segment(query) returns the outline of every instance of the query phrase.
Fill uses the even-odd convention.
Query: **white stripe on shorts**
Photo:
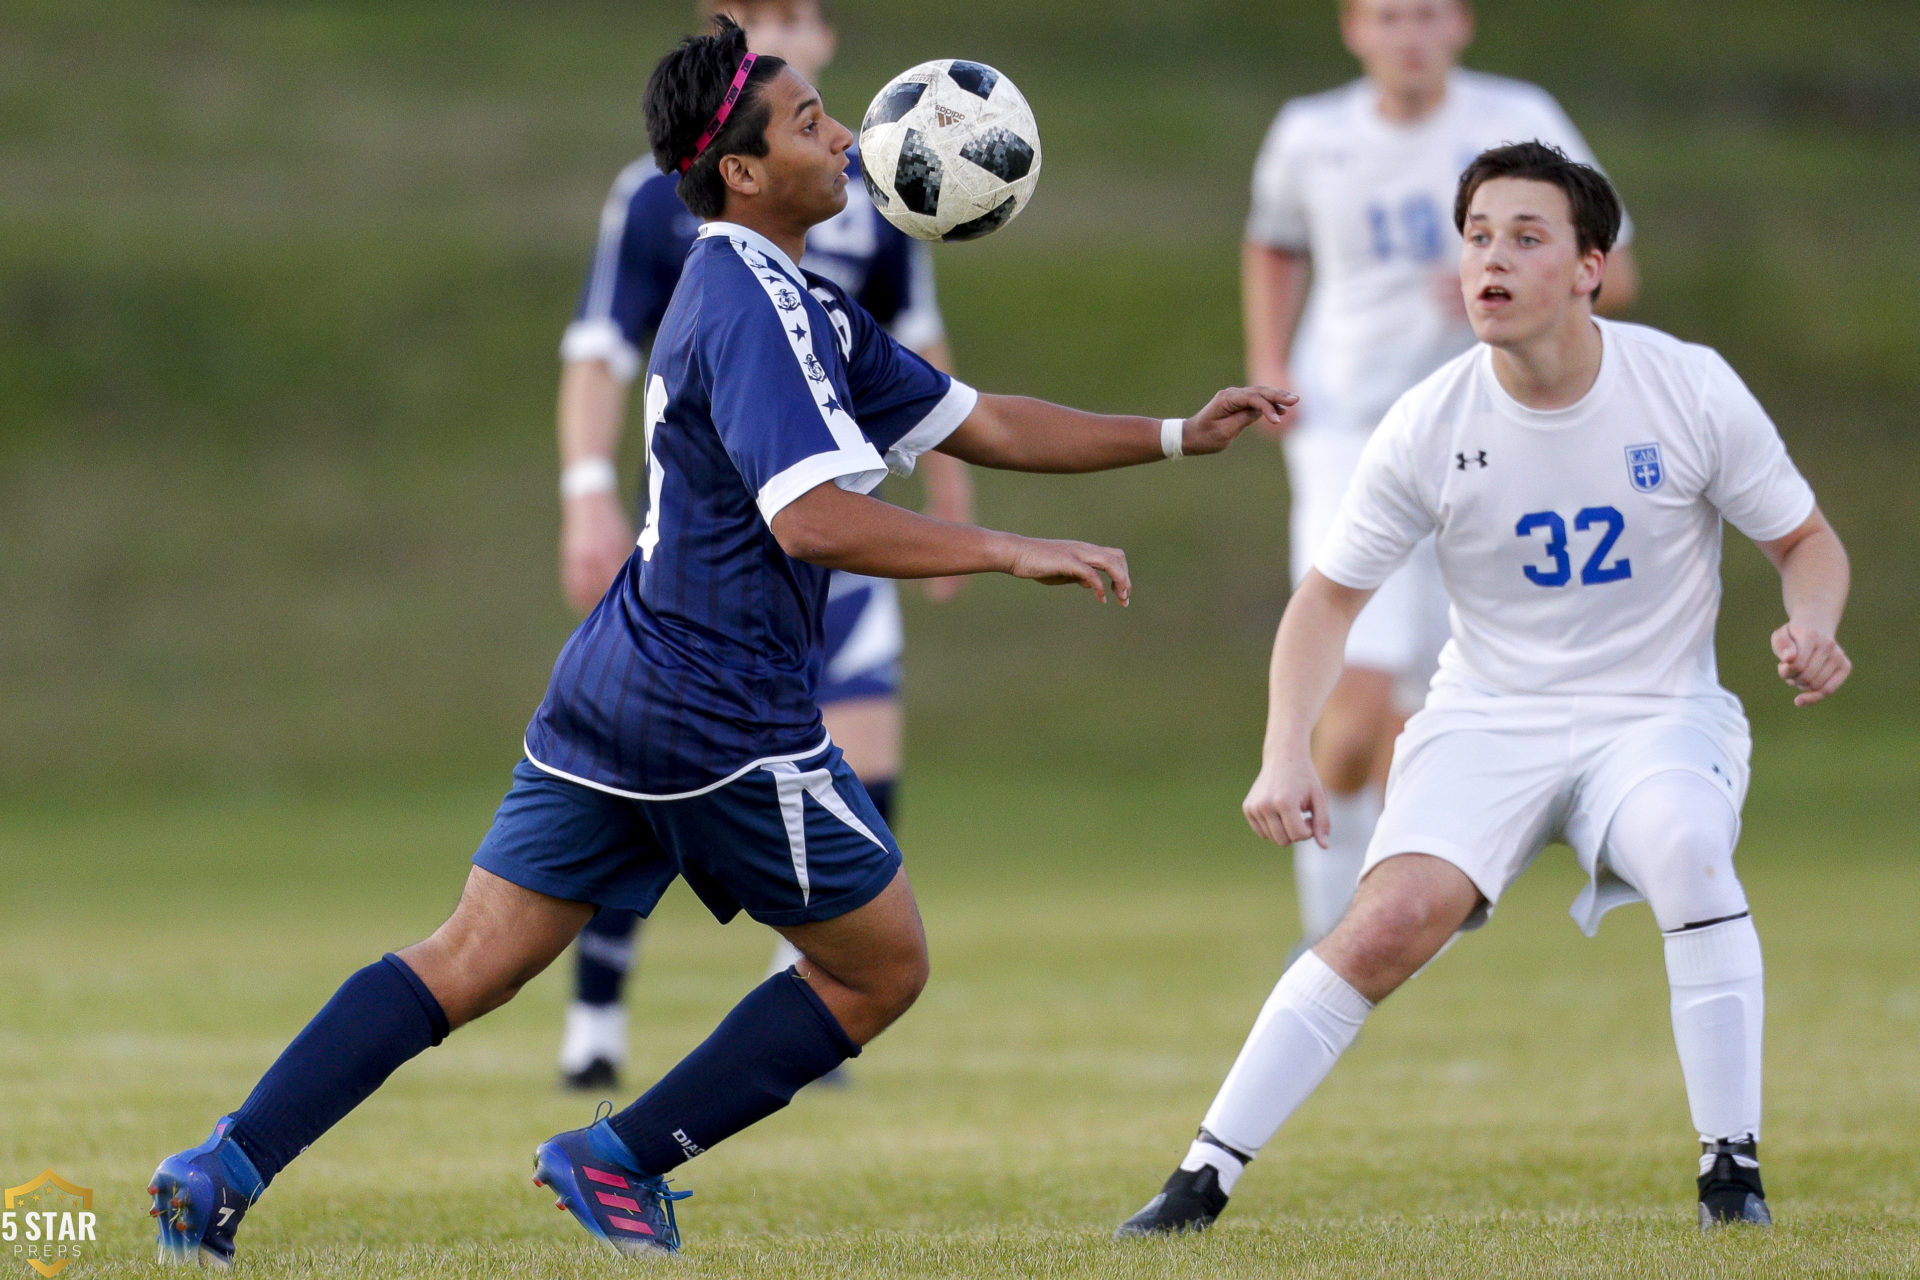
[[[858,817],[833,788],[831,772],[825,768],[801,772],[792,762],[775,762],[764,766],[774,779],[789,843],[791,859],[804,906],[810,902],[810,881],[808,872],[805,830],[804,797],[809,795],[833,816],[883,850],[884,845]]]

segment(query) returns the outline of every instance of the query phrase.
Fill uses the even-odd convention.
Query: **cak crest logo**
[[[1629,446],[1625,449],[1631,483],[1636,490],[1643,492],[1651,492],[1659,488],[1664,479],[1660,447],[1658,442]]]
[[[5,1189],[4,1211],[0,1211],[0,1247],[44,1278],[58,1275],[96,1242],[96,1216],[92,1211],[93,1191],[73,1184],[49,1169],[28,1183]]]

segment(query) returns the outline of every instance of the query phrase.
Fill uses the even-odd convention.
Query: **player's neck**
[[[1447,81],[1443,79],[1431,85],[1411,85],[1392,88],[1375,81],[1375,109],[1382,119],[1395,125],[1410,125],[1418,123],[1439,111],[1446,99]]]
[[[1580,401],[1592,388],[1599,374],[1603,355],[1603,338],[1588,309],[1581,307],[1564,323],[1520,344],[1492,347],[1492,369],[1503,390],[1526,408],[1545,411],[1566,408]]]
[[[795,264],[799,263],[806,250],[807,227],[792,227],[783,221],[777,221],[751,206],[742,207],[739,201],[730,201],[719,219],[748,228],[769,240]]]

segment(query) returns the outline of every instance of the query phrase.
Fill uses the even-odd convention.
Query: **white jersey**
[[[1500,388],[1487,347],[1479,347],[1449,362],[1395,403],[1368,444],[1334,525],[1316,555],[1315,568],[1338,583],[1365,590],[1380,584],[1430,532],[1451,604],[1450,629],[1434,688],[1455,684],[1503,693],[1732,697],[1719,688],[1712,640],[1720,598],[1721,518],[1758,542],[1782,537],[1807,520],[1815,501],[1764,409],[1718,353],[1647,327],[1597,320],[1604,347],[1596,383],[1577,404],[1553,412],[1526,408]]]
[[[1254,170],[1252,208],[1245,235],[1251,243],[1311,255],[1314,280],[1290,365],[1302,397],[1303,429],[1371,430],[1400,393],[1475,342],[1460,304],[1441,295],[1456,274],[1461,242],[1451,220],[1459,174],[1474,157],[1494,145],[1537,139],[1559,147],[1582,163],[1596,163],[1581,136],[1550,94],[1528,83],[1456,69],[1441,106],[1424,120],[1405,125],[1383,119],[1377,108],[1377,91],[1367,79],[1285,104],[1269,131]]]

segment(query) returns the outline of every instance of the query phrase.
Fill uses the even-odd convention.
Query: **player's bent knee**
[[[1633,790],[1615,814],[1608,831],[1606,848],[1609,864],[1646,898],[1660,928],[1669,931],[1705,921],[1722,919],[1748,910],[1746,897],[1733,865],[1738,821],[1722,796],[1703,780],[1689,773],[1658,774]]]
[[[926,949],[922,946],[899,955],[868,979],[865,992],[873,1005],[875,1014],[888,1022],[895,1020],[911,1008],[925,988],[930,976],[930,962]]]
[[[1359,791],[1371,783],[1377,748],[1377,735],[1370,726],[1344,723],[1316,736],[1313,745],[1315,766],[1327,788],[1336,794],[1347,794]]]

